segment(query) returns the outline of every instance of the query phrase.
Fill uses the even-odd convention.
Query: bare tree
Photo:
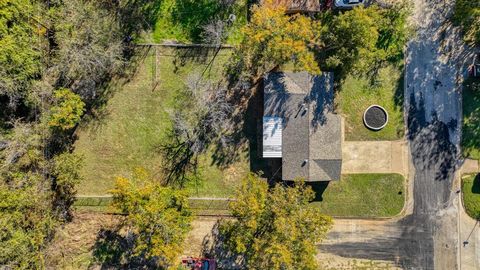
[[[203,27],[202,37],[205,43],[211,44],[219,46],[221,45],[226,37],[227,24],[228,23],[223,20],[219,19],[214,19],[204,26]]]
[[[164,169],[166,173],[166,178],[167,184],[183,187],[187,181],[196,175],[197,171],[199,157],[206,152],[213,143],[227,146],[229,139],[228,131],[231,124],[229,120],[230,116],[233,111],[232,105],[227,101],[227,90],[222,82],[218,82],[214,83],[200,79],[198,76],[191,76],[187,81],[187,94],[193,99],[192,109],[182,112],[177,111],[171,114],[171,118],[173,126],[169,134],[168,142],[159,147],[164,157]]]
[[[86,103],[93,102],[104,88],[103,84],[111,77],[120,72],[124,62],[122,54],[122,38],[119,23],[107,10],[100,8],[93,3],[78,3],[78,0],[66,1],[59,11],[60,15],[56,27],[56,38],[58,45],[55,51],[55,57],[45,75],[54,86],[68,88],[79,94]]]

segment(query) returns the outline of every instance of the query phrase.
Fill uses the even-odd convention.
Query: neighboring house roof
[[[339,180],[341,172],[341,117],[333,113],[333,74],[325,73],[320,76],[312,76],[305,72],[272,72],[265,77],[264,94],[264,138],[263,143],[264,157],[269,157],[273,143],[271,138],[276,138],[276,145],[281,138],[281,146],[277,146],[275,158],[279,156],[281,150],[282,164],[282,179],[287,180],[293,180],[297,178],[303,178],[307,181],[320,181]],[[276,122],[276,129],[271,127]],[[279,125],[278,118],[283,120]]]
[[[305,12],[319,12],[321,11],[321,7],[320,0],[273,0],[273,4],[277,5],[281,5],[286,7],[288,13]]]

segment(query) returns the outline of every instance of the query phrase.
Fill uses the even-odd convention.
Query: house
[[[264,85],[263,138],[262,142],[263,158],[272,159],[282,159],[282,180],[291,180],[302,178],[308,181],[328,181],[340,179],[342,162],[341,145],[341,117],[333,112],[333,73],[325,73],[315,77],[306,72],[271,72],[264,77]]]
[[[273,0],[273,4],[286,7],[288,13],[292,14],[293,13],[311,13],[320,12],[322,7],[320,1],[321,0]]]

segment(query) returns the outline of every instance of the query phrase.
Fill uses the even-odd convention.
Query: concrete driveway
[[[363,173],[398,173],[407,176],[408,172],[408,146],[406,141],[402,140],[396,141],[346,141],[342,142],[342,174]]]

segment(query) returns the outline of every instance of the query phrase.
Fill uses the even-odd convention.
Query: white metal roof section
[[[263,117],[263,158],[282,158],[282,132],[283,126],[281,117]]]

